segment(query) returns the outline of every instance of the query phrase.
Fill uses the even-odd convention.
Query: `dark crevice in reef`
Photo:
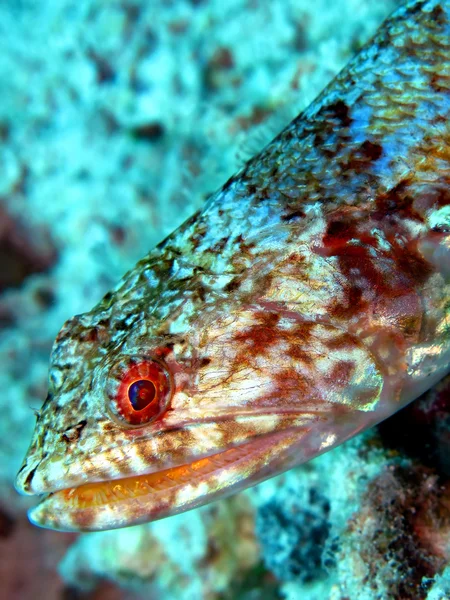
[[[450,376],[448,376],[439,383],[412,403],[379,425],[378,430],[384,446],[409,457],[423,465],[433,469],[445,480],[450,478]]]
[[[284,597],[279,589],[279,583],[273,575],[266,570],[264,563],[260,562],[251,569],[232,581],[229,588],[218,595],[218,600],[280,600]]]
[[[19,287],[30,275],[47,271],[53,266],[57,258],[57,250],[51,242],[49,234],[43,229],[39,230],[25,225],[25,218],[22,223],[20,220],[9,215],[0,202],[0,294],[11,288]]]
[[[294,490],[284,498],[276,497],[260,507],[257,514],[256,527],[266,566],[280,581],[299,581],[305,583],[311,583],[323,577],[326,570],[330,565],[324,565],[323,550],[329,535],[330,527],[329,517],[330,507],[328,499],[312,486],[303,496]],[[285,501],[288,496],[290,501]]]
[[[370,484],[360,512],[353,519],[350,529],[370,532],[364,535],[365,547],[361,551],[361,557],[374,566],[373,579],[381,564],[397,566],[389,590],[393,597],[408,600],[420,600],[425,597],[435,574],[441,572],[448,560],[448,532],[450,528],[450,376],[448,376],[415,401],[379,425],[378,430],[381,441],[393,460]],[[367,517],[379,525],[373,530],[365,525]]]
[[[5,539],[9,537],[14,531],[15,527],[15,519],[7,512],[0,506],[0,539]]]
[[[141,596],[126,593],[119,589],[113,584],[104,580],[99,580],[97,584],[90,590],[84,590],[74,586],[69,585],[62,589],[60,596],[60,600],[138,600]]]
[[[142,140],[153,143],[160,141],[164,136],[166,132],[163,124],[159,122],[155,121],[144,124],[139,125],[131,129],[130,132],[133,137],[138,140]]]

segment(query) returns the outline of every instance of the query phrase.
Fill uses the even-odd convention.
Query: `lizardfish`
[[[52,350],[48,397],[40,410],[32,443],[16,480],[19,492],[46,495],[29,514],[34,524],[61,530],[101,530],[137,524],[185,511],[248,487],[323,453],[402,408],[448,373],[450,360],[450,0],[409,1],[384,23],[375,36],[321,94],[318,98],[206,202],[205,206],[140,261],[93,310],[68,320],[58,335]]]

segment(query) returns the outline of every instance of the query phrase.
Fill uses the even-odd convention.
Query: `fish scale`
[[[16,480],[17,490],[29,494],[48,494],[29,515],[36,525],[64,530],[95,530],[122,527],[178,513],[233,493],[317,456],[399,410],[447,374],[450,356],[450,127],[450,2],[446,0],[415,0],[399,8],[317,99],[206,202],[205,206],[143,258],[93,310],[67,321],[56,340],[51,354],[49,394],[39,414],[31,446]],[[134,414],[127,387],[145,381],[146,394]],[[115,481],[128,492],[119,496],[110,491]]]

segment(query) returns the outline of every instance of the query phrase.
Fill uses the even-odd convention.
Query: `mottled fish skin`
[[[310,106],[206,203],[205,207],[150,252],[91,312],[74,317],[63,326],[52,350],[48,396],[40,412],[32,442],[16,483],[18,491],[29,494],[51,493],[29,515],[37,525],[65,530],[90,530],[114,528],[156,519],[195,507],[248,486],[316,456],[397,411],[445,375],[450,367],[450,0],[408,2],[388,19],[375,36]],[[128,424],[117,407],[118,387],[140,363],[159,369],[161,386],[158,397],[159,414],[147,422]]]

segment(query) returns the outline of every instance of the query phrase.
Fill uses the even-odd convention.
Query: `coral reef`
[[[1,597],[10,600],[34,599],[39,600],[50,600],[63,598],[67,586],[58,576],[56,567],[70,544],[74,541],[75,536],[70,534],[60,535],[52,531],[45,532],[37,530],[28,522],[24,513],[16,512],[9,506],[0,508],[0,565]]]
[[[91,307],[136,260],[191,213],[238,166],[237,151],[245,157],[256,150],[282,124],[304,107],[399,2],[392,0],[287,1],[259,2],[209,0],[142,1],[70,0],[32,2],[25,0],[0,4],[0,151],[2,170],[0,185],[0,334],[2,437],[0,448],[1,511],[0,518],[1,579],[5,597],[14,599],[157,598],[184,600],[271,599],[341,600],[450,599],[450,481],[450,384],[448,380],[378,428],[307,464],[235,497],[171,519],[127,530],[76,536],[37,530],[26,522],[24,514],[31,501],[15,496],[11,485],[31,435],[34,416],[46,394],[48,355],[54,338],[64,320]]]
[[[445,600],[450,597],[450,567],[447,567],[442,574],[435,577],[435,582],[427,596],[427,600]]]
[[[258,512],[256,523],[256,531],[262,546],[262,552],[266,559],[266,566],[282,581],[289,581],[296,580],[306,583],[319,579],[323,576],[322,554],[330,531],[330,524],[328,518],[330,510],[329,501],[313,487],[288,487],[282,497],[277,496],[263,505]]]
[[[400,465],[394,462],[384,467],[380,475],[370,482],[359,511],[352,516],[344,533],[346,551],[353,549],[352,555],[338,554],[337,563],[343,565],[351,555],[350,564],[352,586],[341,585],[348,595],[354,588],[355,582],[359,580],[359,588],[367,597],[408,598],[425,597],[433,582],[433,576],[441,571],[450,558],[450,482],[441,485],[435,473],[419,465],[407,464]]]
[[[253,523],[253,512],[248,499],[241,495],[187,514],[179,515],[168,520],[142,526],[81,536],[68,552],[60,567],[63,578],[75,587],[83,587],[86,591],[94,589],[101,579],[107,578],[146,597],[170,599],[227,598],[242,597],[241,592],[248,584],[247,579],[257,567],[260,559]]]
[[[388,448],[396,449],[428,466],[433,468],[443,475],[450,476],[450,378],[446,377],[419,399],[391,418],[380,424],[379,429],[384,445]],[[419,438],[421,443],[416,443]]]

